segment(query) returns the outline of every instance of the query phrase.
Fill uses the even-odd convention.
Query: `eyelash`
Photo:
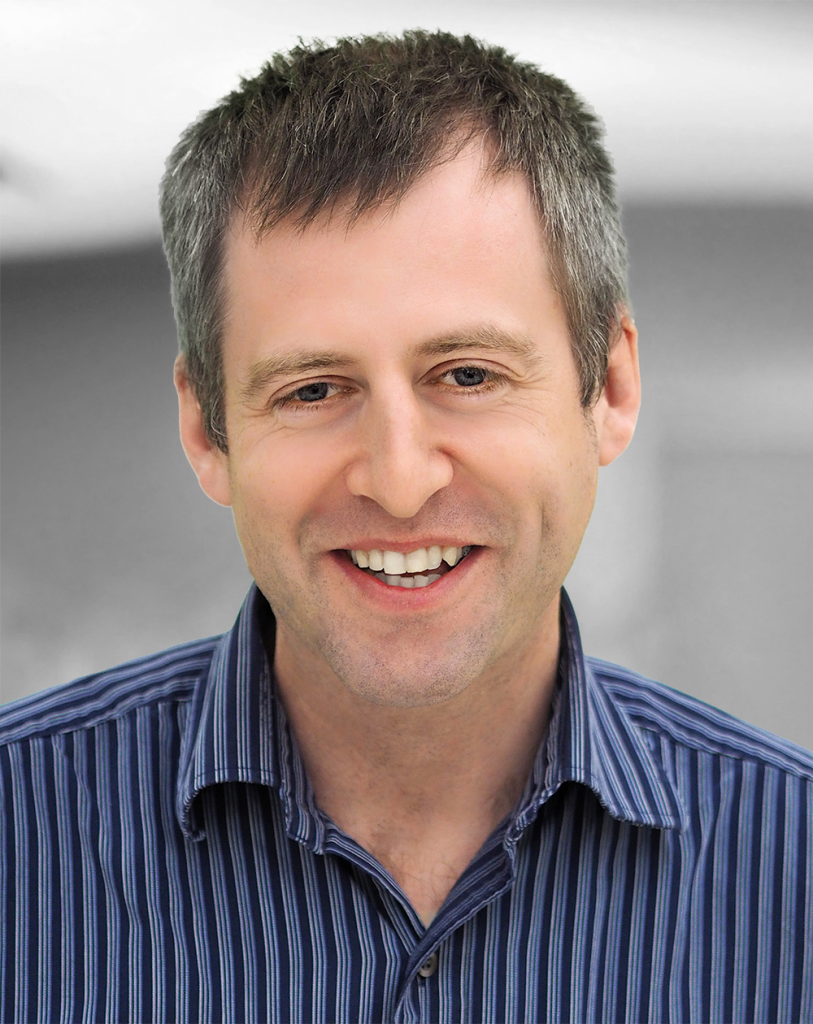
[[[461,370],[476,370],[482,372],[486,379],[479,385],[466,386],[458,385],[451,390],[480,394],[492,390],[507,380],[506,376],[492,369],[474,364],[470,365],[464,364],[445,371],[440,377],[445,377]]]
[[[443,385],[452,391],[475,394],[484,394],[503,384],[508,379],[505,375],[495,370],[473,364],[463,364],[444,371],[440,375],[439,380],[450,375],[459,370],[474,369],[482,372],[486,377],[480,385],[460,386]],[[317,409],[325,404],[333,395],[329,395],[322,399],[310,402],[301,401],[297,399],[297,392],[306,387],[322,383],[342,391],[341,386],[330,381],[317,379],[305,385],[301,385],[290,392],[274,400],[272,406],[278,409],[296,407],[297,411],[306,413]]]
[[[279,397],[272,402],[272,406],[277,409],[288,407],[296,406],[298,411],[306,412],[314,410],[325,404],[328,399],[335,396],[329,395],[322,399],[311,402],[302,401],[297,399],[297,393],[305,387],[311,386],[320,383],[324,383],[331,387],[339,389],[339,385],[334,384],[329,381],[322,381],[316,380],[307,385],[303,385],[286,394]]]

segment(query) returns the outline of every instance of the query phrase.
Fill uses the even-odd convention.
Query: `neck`
[[[451,700],[426,707],[394,707],[370,703],[349,689],[307,651],[300,650],[284,628],[279,626],[274,664],[279,690],[320,809],[390,871],[425,922],[431,919],[452,886],[497,824],[513,809],[521,794],[548,723],[558,661],[558,608],[551,627],[541,629],[534,648],[512,656]]]

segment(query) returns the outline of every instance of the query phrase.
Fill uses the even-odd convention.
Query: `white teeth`
[[[460,559],[462,555],[462,550],[459,548],[450,546],[443,549],[442,554],[442,558],[450,567],[454,567]]]
[[[375,573],[376,578],[390,586],[402,587],[408,589],[425,587],[435,582],[441,578],[441,574],[417,575],[413,577],[409,577],[393,576],[382,573]]]
[[[406,572],[417,573],[425,572],[428,568],[428,557],[426,549],[423,548],[409,553],[405,556]]]
[[[391,551],[383,551],[383,568],[386,575],[397,575],[406,572],[406,560],[404,554]]]
[[[434,569],[440,566],[442,559],[442,552],[440,546],[436,545],[428,547],[427,554],[427,569]]]
[[[428,548],[422,548],[405,554],[398,552],[374,549],[367,552],[358,548],[349,552],[353,563],[362,568],[369,568],[375,573],[382,573],[386,576],[394,578],[406,573],[424,573],[439,568],[444,560],[452,568],[471,550],[469,546],[462,547],[433,545]],[[417,583],[416,586],[425,586],[425,583]],[[406,583],[405,586],[412,587],[413,583]]]

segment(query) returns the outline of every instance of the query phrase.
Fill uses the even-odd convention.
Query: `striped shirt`
[[[573,609],[563,596],[560,670],[550,727],[516,810],[495,830],[426,928],[387,871],[319,810],[276,693],[262,637],[273,637],[273,616],[258,590],[252,589],[231,633],[172,649],[0,709],[0,1020],[9,1022],[162,1021],[274,1022],[813,1021],[813,755],[634,673],[582,655]]]

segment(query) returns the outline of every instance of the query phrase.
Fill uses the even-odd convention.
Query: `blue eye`
[[[317,402],[323,400],[328,397],[328,392],[330,385],[326,382],[314,382],[298,389],[294,392],[294,396],[300,401],[305,402]]]
[[[488,373],[485,369],[478,367],[460,367],[451,371],[452,374],[457,384],[463,387],[467,387],[478,386],[484,383],[488,377]]]

